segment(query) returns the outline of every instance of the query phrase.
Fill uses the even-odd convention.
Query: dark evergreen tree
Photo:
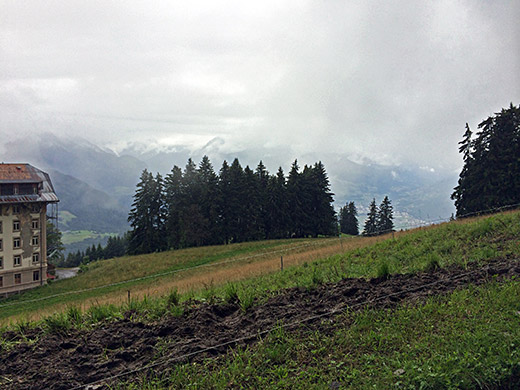
[[[290,211],[288,202],[286,180],[282,167],[279,167],[276,176],[270,176],[268,180],[268,193],[266,226],[266,238],[285,238],[289,237],[290,227]]]
[[[165,230],[167,245],[168,248],[175,249],[180,248],[182,235],[181,229],[180,216],[182,194],[181,189],[182,175],[182,171],[179,167],[175,165],[165,179],[164,189],[165,205]]]
[[[219,220],[218,221],[219,230],[220,234],[219,235],[221,242],[227,244],[230,242],[232,234],[231,230],[232,220],[231,202],[229,200],[232,191],[231,187],[230,168],[226,160],[225,159],[219,172],[218,189],[218,195],[217,199]]]
[[[146,253],[163,250],[165,246],[164,243],[164,227],[162,223],[164,220],[164,216],[162,192],[162,179],[159,174],[156,179],[145,169],[142,174],[138,184],[131,210],[128,219],[132,228],[128,249],[130,254]]]
[[[243,192],[242,196],[244,204],[244,214],[242,226],[242,241],[248,241],[257,240],[263,238],[263,228],[261,222],[261,208],[259,188],[260,186],[259,179],[251,169],[247,165],[244,170],[243,183]]]
[[[375,198],[374,198],[369,207],[369,212],[365,221],[363,233],[361,233],[365,236],[373,236],[378,234],[377,218],[378,212],[375,200]]]
[[[181,213],[180,219],[182,236],[181,245],[184,247],[199,246],[203,245],[208,238],[209,221],[204,217],[201,205],[202,191],[202,184],[199,172],[191,157],[187,162],[181,182],[181,203],[180,207]]]
[[[310,182],[311,184],[309,189],[310,195],[309,213],[310,219],[310,232],[315,238],[319,235],[337,235],[337,223],[336,214],[333,205],[333,193],[330,192],[330,183],[323,164],[320,160],[310,170]]]
[[[218,236],[219,236],[218,226],[219,214],[217,196],[218,198],[218,178],[209,159],[209,157],[205,155],[199,164],[198,171],[198,176],[200,196],[199,198],[200,212],[202,217],[204,233],[201,242],[202,245],[216,244],[220,243]]]
[[[479,130],[474,140],[468,125],[460,145],[459,152],[463,154],[464,166],[460,174],[458,185],[451,196],[455,203],[458,218],[470,214],[495,210],[502,207],[520,203],[520,106],[516,107],[511,103],[510,107],[486,119],[478,125]]]
[[[226,201],[228,209],[229,225],[232,242],[241,242],[245,240],[246,220],[246,213],[248,200],[245,195],[245,176],[244,171],[237,157],[235,158],[229,169],[229,187]]]
[[[345,234],[354,235],[359,235],[359,229],[357,216],[358,214],[354,202],[347,202],[340,210],[339,220],[340,226],[340,231]]]
[[[377,230],[378,234],[383,234],[387,233],[392,232],[394,228],[393,221],[393,208],[390,201],[386,195],[379,208],[377,216]]]
[[[308,194],[305,192],[304,185],[304,180],[302,180],[303,174],[299,172],[300,168],[296,159],[291,167],[287,181],[287,200],[289,207],[291,237],[304,237],[307,226],[306,220],[307,220],[306,208]]]
[[[269,173],[264,165],[262,161],[260,161],[255,171],[256,181],[256,207],[258,208],[257,213],[257,222],[256,222],[258,233],[258,238],[267,238],[269,234],[267,225],[268,217],[268,207],[269,199],[268,195],[269,187]]]

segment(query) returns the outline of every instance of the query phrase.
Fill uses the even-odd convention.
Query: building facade
[[[59,200],[56,195],[48,174],[28,164],[10,164],[0,163],[0,295],[6,295],[46,284],[47,277],[47,250],[46,235],[47,211],[50,204],[56,204]]]

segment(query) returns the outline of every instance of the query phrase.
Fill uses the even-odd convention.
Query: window
[[[15,220],[14,222],[13,220],[13,230],[14,232],[19,231],[20,231],[20,221]]]
[[[39,220],[35,219],[33,219],[32,222],[32,229],[39,229]]]
[[[21,273],[17,273],[19,274],[14,274],[14,283],[17,284],[21,284]]]
[[[37,281],[41,278],[40,277],[38,269],[37,271],[33,271],[33,281]]]
[[[32,245],[34,246],[38,246],[39,244],[39,237],[37,236],[33,236],[32,239]]]
[[[4,277],[0,276],[0,287],[3,287],[3,278]]]
[[[2,220],[1,222],[0,220],[0,234],[2,234],[3,230]],[[1,205],[0,207],[0,216],[1,214]]]
[[[13,258],[13,263],[15,267],[17,266],[21,266],[21,256],[19,255],[15,255]]]
[[[4,268],[3,267],[3,257],[0,257],[0,269]]]
[[[1,238],[0,240],[0,251],[4,250],[3,249],[3,243]]]
[[[35,263],[39,262],[39,253],[33,253],[32,258],[32,262]]]
[[[40,211],[40,206],[37,204],[32,204],[31,207],[31,212],[34,213],[39,213]]]
[[[20,248],[21,246],[21,239],[19,238],[13,238],[13,248],[16,249]]]
[[[13,208],[13,214],[19,214],[20,212],[20,206],[18,205],[14,205]]]

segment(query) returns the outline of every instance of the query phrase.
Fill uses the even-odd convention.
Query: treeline
[[[369,211],[365,223],[362,235],[367,236],[374,236],[390,232],[394,230],[393,217],[393,208],[389,199],[386,195],[378,208],[374,197],[369,207]],[[339,224],[341,233],[352,235],[358,235],[359,231],[357,215],[358,215],[357,209],[354,202],[348,202],[340,209],[339,216]]]
[[[461,217],[509,206],[514,206],[520,204],[520,106],[516,107],[511,103],[509,108],[505,109],[481,122],[478,126],[479,131],[474,135],[468,124],[462,140],[459,144],[459,151],[463,157],[464,165],[459,177],[458,184],[451,197],[455,202],[457,217]]]
[[[393,208],[389,199],[386,195],[378,208],[376,204],[375,197],[369,207],[369,211],[365,223],[363,233],[364,236],[375,236],[391,232],[394,230],[393,217]]]
[[[135,254],[197,246],[267,239],[329,235],[337,235],[337,221],[333,205],[333,197],[324,165],[320,161],[311,166],[305,165],[301,171],[296,160],[292,165],[287,178],[281,166],[275,174],[270,174],[262,162],[253,170],[247,166],[243,168],[237,158],[230,165],[224,161],[217,175],[208,157],[204,156],[198,166],[190,158],[183,170],[176,165],[164,179],[160,174],[153,175],[145,169],[140,177],[129,218],[132,229],[129,233],[128,254]]]
[[[67,255],[63,262],[57,262],[55,265],[62,267],[76,267],[82,264],[85,264],[89,262],[102,259],[106,259],[123,256],[127,253],[128,245],[128,240],[127,235],[120,237],[109,237],[106,245],[103,248],[100,243],[97,246],[93,244],[92,246],[83,251],[72,252]]]

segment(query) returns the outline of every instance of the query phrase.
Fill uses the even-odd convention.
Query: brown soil
[[[22,343],[7,351],[0,351],[0,387],[11,389],[40,389],[103,388],[106,378],[117,376],[119,380],[144,370],[151,370],[158,375],[165,372],[174,362],[223,354],[232,346],[254,343],[261,334],[265,333],[280,323],[317,328],[322,326],[322,322],[347,308],[356,309],[367,306],[389,309],[401,301],[420,302],[429,296],[443,294],[471,284],[481,284],[493,279],[502,280],[520,274],[520,261],[501,259],[492,261],[484,266],[471,265],[466,269],[452,267],[410,275],[394,275],[388,278],[365,279],[345,279],[335,284],[325,284],[313,289],[295,288],[289,289],[261,304],[252,306],[245,314],[238,303],[187,306],[184,315],[180,317],[168,316],[155,323],[149,324],[135,321],[129,318],[104,324],[92,330],[75,330],[62,334],[46,334],[42,332],[30,335],[39,339],[32,345]],[[20,339],[20,334],[8,333],[3,338]]]

